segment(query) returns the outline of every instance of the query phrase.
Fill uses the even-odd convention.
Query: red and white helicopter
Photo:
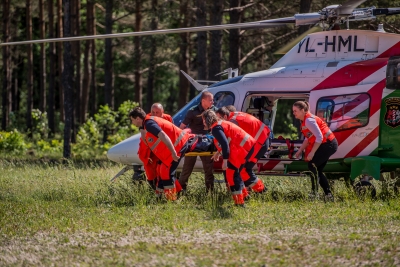
[[[237,76],[237,70],[226,70],[229,75],[228,79],[208,86],[200,84],[184,73],[197,90],[206,90],[213,93],[216,106],[234,105],[237,109],[254,115],[274,129],[276,115],[280,102],[287,100],[293,101],[306,100],[310,103],[311,112],[323,118],[334,132],[339,144],[338,150],[330,159],[325,169],[329,177],[342,177],[354,179],[360,177],[380,179],[382,172],[394,171],[400,167],[400,114],[400,59],[400,35],[396,34],[386,33],[381,24],[377,31],[355,30],[348,29],[349,21],[374,19],[378,15],[400,14],[400,8],[354,8],[365,1],[349,1],[344,4],[329,6],[317,13],[298,14],[293,17],[257,22],[257,24],[272,26],[293,22],[299,25],[320,23],[327,31],[310,34],[304,38],[268,70]],[[299,140],[272,139],[270,151],[257,164],[258,172],[268,174],[286,174],[297,173],[308,170],[304,160],[294,160],[291,153],[303,143],[300,137]],[[128,165],[115,178],[130,168],[139,169],[141,163],[137,155],[140,134],[134,136],[112,147],[107,153],[108,159]],[[174,123],[179,126],[189,108],[199,103],[199,95],[173,116]],[[221,25],[171,30],[171,32],[209,30],[217,28],[241,28],[241,25]],[[337,24],[347,24],[347,29],[336,31]],[[194,170],[202,171],[201,161],[198,160]],[[215,170],[221,170],[221,162],[215,162]],[[359,186],[371,186],[365,178]]]

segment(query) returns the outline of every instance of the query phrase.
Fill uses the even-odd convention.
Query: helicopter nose
[[[109,159],[115,162],[131,165],[132,164],[142,164],[137,154],[139,146],[140,136],[140,134],[136,134],[115,145],[108,150],[107,155],[108,159]]]

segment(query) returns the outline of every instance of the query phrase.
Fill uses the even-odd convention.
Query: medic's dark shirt
[[[151,119],[147,119],[144,124],[144,128],[149,132],[155,136],[158,137],[158,135],[162,130],[160,126],[156,123],[157,122]]]
[[[183,121],[181,122],[184,124],[189,128],[190,128],[192,133],[195,134],[205,134],[208,132],[204,128],[202,117],[202,113],[205,111],[200,102],[198,105],[191,108],[190,108]],[[216,111],[216,109],[213,105],[210,109]]]
[[[221,125],[218,125],[213,128],[212,129],[211,133],[221,146],[223,159],[228,159],[229,157],[230,151],[229,144],[223,129]]]

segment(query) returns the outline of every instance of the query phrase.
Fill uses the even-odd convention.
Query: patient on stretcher
[[[216,151],[216,149],[213,141],[214,137],[210,135],[204,135],[198,134],[200,135],[196,135],[193,139],[189,140],[189,144],[190,148],[186,153],[193,152],[198,152],[196,153],[204,152],[208,152],[212,153],[212,152]]]

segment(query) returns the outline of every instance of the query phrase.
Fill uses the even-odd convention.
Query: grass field
[[[107,163],[99,164],[86,163],[65,165],[44,163],[14,162],[9,160],[0,162],[0,266],[217,266],[400,266],[400,198],[394,195],[390,186],[386,189],[376,182],[378,199],[360,199],[339,180],[334,185],[336,201],[328,204],[321,200],[309,201],[307,195],[310,186],[308,179],[301,177],[261,177],[269,189],[265,195],[253,196],[245,209],[235,207],[223,185],[217,185],[216,194],[205,195],[200,173],[191,176],[189,193],[175,203],[157,202],[147,184],[132,183],[131,174],[122,175],[114,184],[109,181],[123,166]]]

